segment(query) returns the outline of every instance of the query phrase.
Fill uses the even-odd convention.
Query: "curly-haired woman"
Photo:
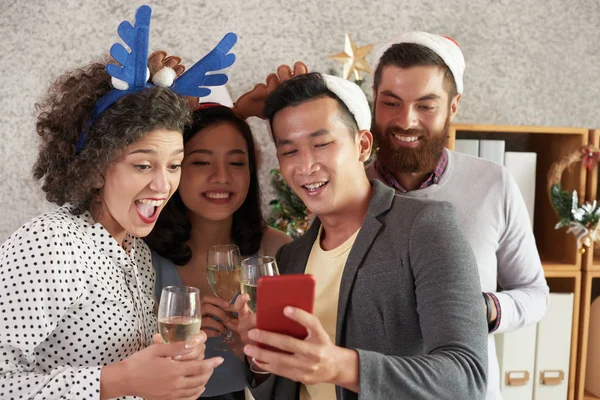
[[[212,293],[207,278],[206,265],[207,251],[211,246],[223,244],[238,244],[243,257],[257,254],[274,256],[281,246],[291,241],[289,236],[266,225],[262,216],[254,141],[248,124],[229,108],[215,103],[204,103],[192,114],[193,123],[184,130],[185,157],[182,168],[182,178],[179,188],[159,218],[155,230],[145,239],[153,250],[153,261],[157,274],[156,295],[160,296],[161,288],[171,285],[183,285],[199,287],[201,294]],[[228,319],[226,311],[232,311],[229,303],[214,296],[204,295],[202,299],[202,327],[209,337],[206,346],[206,356],[221,356],[226,360],[213,374],[202,397],[224,400],[244,398],[245,376],[245,366],[231,351],[220,352],[215,349],[219,341],[218,336],[226,332],[227,328],[222,322]]]
[[[221,358],[203,359],[205,334],[201,333],[192,342],[152,345],[157,321],[153,313],[154,277],[150,251],[141,238],[149,234],[162,209],[178,186],[183,155],[183,128],[190,120],[190,109],[185,100],[169,88],[149,87],[123,96],[94,119],[90,117],[97,102],[113,88],[104,63],[97,62],[63,76],[51,87],[45,100],[38,105],[37,131],[41,138],[38,158],[34,168],[34,178],[42,181],[47,200],[61,206],[54,211],[32,219],[15,232],[0,248],[0,399],[56,399],[111,398],[122,396],[138,396],[148,399],[195,398],[200,395],[214,368],[222,362]]]

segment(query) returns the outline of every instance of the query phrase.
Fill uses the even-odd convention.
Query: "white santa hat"
[[[359,86],[352,82],[343,78],[326,74],[322,74],[323,78],[328,89],[339,97],[353,115],[358,126],[359,130],[370,130],[371,124],[371,114],[368,102],[364,92]]]
[[[379,48],[375,55],[375,61],[372,70],[376,71],[380,60],[384,53],[394,44],[407,43],[415,43],[426,47],[432,50],[441,58],[451,71],[453,75],[458,93],[463,93],[463,77],[465,66],[465,62],[464,57],[457,43],[452,39],[448,37],[444,37],[425,32],[414,31],[405,33],[395,36],[388,42]]]

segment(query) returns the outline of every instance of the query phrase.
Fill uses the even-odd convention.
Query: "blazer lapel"
[[[293,257],[289,257],[289,259],[285,266],[279,266],[285,274],[304,274],[313,244],[317,237],[321,223],[316,217],[308,231],[302,236],[298,238],[293,248]]]
[[[347,307],[350,294],[357,272],[377,235],[381,227],[381,223],[373,216],[368,213],[348,257],[344,269],[340,285],[337,316],[336,331],[336,344],[341,345],[342,334]]]
[[[340,286],[338,305],[336,328],[336,345],[342,345],[343,329],[345,322],[345,318],[351,291],[358,271],[365,257],[370,249],[382,226],[377,217],[391,208],[395,194],[394,190],[384,185],[378,181],[371,181],[373,190],[371,199],[366,217],[348,257],[343,273]]]

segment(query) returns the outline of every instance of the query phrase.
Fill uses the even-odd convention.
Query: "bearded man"
[[[462,228],[475,254],[482,288],[481,308],[488,321],[488,385],[486,399],[502,399],[499,388],[499,372],[493,333],[507,332],[538,322],[544,315],[548,302],[548,289],[523,198],[514,179],[504,167],[485,160],[454,152],[445,148],[449,135],[449,128],[458,111],[463,89],[464,57],[456,42],[452,39],[423,32],[408,32],[395,37],[380,49],[375,60],[373,93],[375,109],[373,116],[372,131],[379,147],[376,160],[365,166],[369,179],[378,179],[405,196],[451,202],[456,208]],[[436,243],[431,243],[431,251],[436,251]],[[498,282],[503,289],[497,292]]]

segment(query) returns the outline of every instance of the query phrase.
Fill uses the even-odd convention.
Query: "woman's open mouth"
[[[134,201],[134,202],[138,215],[143,222],[148,224],[153,223],[156,221],[159,215],[159,212],[162,206],[165,202],[165,200],[145,199],[139,199]]]

